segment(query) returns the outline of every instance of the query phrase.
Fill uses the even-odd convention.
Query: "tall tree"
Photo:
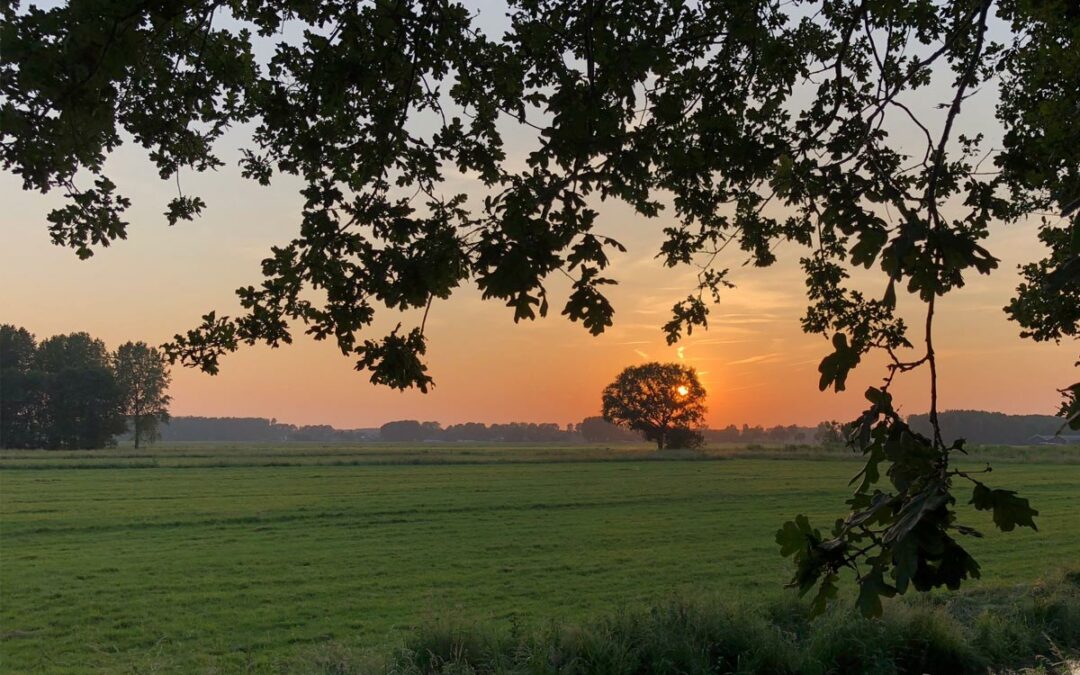
[[[957,522],[955,491],[963,484],[1002,529],[1034,524],[1027,503],[949,465],[960,444],[940,434],[934,325],[939,298],[999,263],[984,245],[990,226],[1048,213],[1037,228],[1050,253],[1030,265],[1009,314],[1036,340],[1076,336],[1080,287],[1080,15],[1073,0],[896,0],[775,0],[639,1],[510,0],[507,29],[489,35],[470,10],[449,0],[342,0],[154,3],[116,0],[45,8],[5,3],[0,70],[0,161],[31,190],[60,190],[69,201],[48,216],[51,237],[84,257],[126,235],[129,200],[103,172],[107,155],[129,138],[145,147],[163,179],[223,166],[213,147],[230,126],[253,130],[241,161],[241,174],[266,185],[279,172],[303,181],[299,236],[263,261],[264,281],[238,290],[242,316],[208,315],[165,348],[170,357],[215,373],[221,356],[246,343],[285,344],[297,324],[318,339],[331,339],[379,384],[427,389],[425,319],[381,337],[365,334],[382,310],[427,310],[467,281],[511,308],[516,321],[548,314],[550,275],[573,279],[561,312],[595,334],[612,324],[614,309],[606,297],[608,254],[623,247],[600,227],[598,200],[622,200],[645,219],[667,212],[660,258],[668,266],[691,265],[699,277],[664,328],[670,342],[708,323],[709,305],[733,281],[726,265],[771,266],[778,245],[801,248],[809,303],[803,328],[830,337],[833,348],[821,362],[820,388],[844,389],[849,372],[873,349],[889,355],[889,369],[848,438],[868,459],[847,519],[827,538],[799,518],[780,533],[782,551],[796,558],[795,584],[826,602],[840,573],[851,569],[864,593],[861,609],[875,614],[884,595],[960,583],[980,570],[956,539],[972,532]],[[914,433],[897,414],[889,389],[896,376],[922,368],[929,370],[932,434]],[[165,208],[168,223],[196,217],[206,206],[198,196],[180,193]],[[900,302],[923,310],[918,352],[896,310]],[[479,203],[452,191],[447,176],[472,176],[486,193]],[[975,94],[995,96],[1001,139],[980,134],[989,108]],[[506,132],[531,132],[537,141],[523,159],[503,139]],[[849,275],[857,268],[879,269],[876,287],[854,288]],[[269,58],[256,58],[253,35],[274,43]],[[1063,412],[1080,426],[1074,386]],[[308,28],[297,40],[280,29],[287,23]]]
[[[100,448],[114,443],[115,436],[124,432],[126,425],[123,414],[121,392],[113,373],[110,356],[103,342],[83,332],[54,336],[41,342],[35,358],[35,367],[43,373],[46,399],[40,422],[43,438],[43,446],[47,448],[89,449]]]
[[[122,396],[122,410],[131,422],[135,448],[139,447],[142,438],[152,442],[158,439],[158,425],[169,420],[168,406],[172,398],[166,393],[171,380],[170,373],[163,355],[156,349],[143,342],[127,342],[118,348],[114,357],[114,368],[116,380]]]
[[[37,347],[34,336],[25,329],[6,324],[0,326],[0,448],[27,448],[40,447],[40,418],[44,403],[44,392],[41,374],[33,369]]]
[[[669,447],[669,439],[676,430],[680,430],[681,447],[692,441],[693,434],[685,433],[702,425],[706,409],[704,405],[705,392],[694,369],[675,363],[652,362],[624,369],[613,382],[604,389],[602,397],[603,418],[607,421],[639,432],[648,440],[655,442],[659,451]]]

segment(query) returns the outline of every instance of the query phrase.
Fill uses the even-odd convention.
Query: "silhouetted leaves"
[[[820,540],[820,533],[812,529],[806,516],[800,514],[795,520],[786,522],[776,534],[776,541],[781,547],[781,555],[786,557],[808,549]]]
[[[1066,419],[1065,425],[1074,430],[1080,430],[1080,383],[1077,383],[1061,391],[1065,398],[1059,414]]]
[[[860,354],[848,344],[847,336],[842,333],[838,333],[833,336],[832,343],[835,351],[823,359],[818,369],[821,374],[819,381],[819,389],[824,390],[833,385],[838,393],[844,390],[848,374],[860,361]]]
[[[866,617],[880,616],[883,599],[907,592],[912,587],[923,592],[937,587],[957,588],[965,579],[980,577],[980,566],[949,532],[967,536],[981,536],[975,529],[957,523],[953,480],[960,478],[976,485],[972,503],[977,510],[994,510],[994,523],[1003,531],[1011,531],[1018,525],[1034,527],[1035,511],[1013,491],[991,490],[966,472],[948,469],[947,454],[962,449],[962,440],[946,448],[911,430],[894,409],[889,391],[872,387],[865,394],[870,406],[849,428],[849,444],[866,457],[866,465],[851,481],[859,484],[848,503],[851,510],[845,519],[838,520],[830,539],[824,539],[803,516],[786,524],[776,536],[783,556],[794,556],[796,571],[792,584],[805,593],[820,583],[815,609],[837,595],[832,586],[843,569],[866,570],[856,574],[860,589],[856,606]],[[881,486],[883,464],[887,485]]]
[[[366,367],[384,362],[362,337],[381,310],[420,310],[471,281],[487,298],[504,302],[517,322],[546,316],[550,301],[547,279],[564,271],[573,281],[561,313],[596,335],[614,322],[603,272],[622,245],[601,232],[594,199],[623,201],[644,218],[656,217],[671,199],[659,253],[666,265],[693,265],[698,283],[663,328],[671,343],[707,324],[709,302],[731,283],[718,255],[738,249],[753,266],[771,265],[781,242],[804,247],[809,306],[803,324],[807,331],[847,337],[823,363],[821,386],[843,390],[847,374],[870,349],[908,347],[903,322],[893,316],[900,287],[927,301],[963,284],[966,272],[988,273],[997,262],[981,244],[992,219],[1010,220],[1055,206],[1075,215],[1078,200],[1073,95],[1043,78],[1076,67],[1070,23],[1048,10],[1016,4],[999,8],[1018,37],[1005,45],[983,44],[985,12],[960,2],[898,8],[845,1],[824,11],[795,12],[783,3],[673,3],[656,0],[601,6],[570,2],[513,4],[505,34],[485,34],[475,16],[462,6],[427,0],[360,4],[321,0],[287,7],[267,2],[228,4],[208,0],[180,5],[13,7],[5,13],[0,159],[30,190],[60,190],[68,200],[48,216],[53,240],[84,256],[126,235],[129,201],[102,172],[107,157],[128,139],[143,147],[163,180],[223,167],[214,146],[228,128],[251,131],[240,149],[239,174],[264,186],[279,172],[297,177],[304,200],[296,237],[263,264],[264,281],[238,290],[244,315],[203,324],[167,349],[170,358],[216,373],[222,355],[246,343],[286,344],[295,326],[329,340]],[[919,95],[944,62],[957,69],[956,91],[969,92],[993,76],[1002,77],[999,121],[1006,127],[998,174],[978,170],[979,135],[918,153],[891,143],[885,114],[907,116],[903,94]],[[1076,324],[1076,217],[1070,226],[1045,223],[1041,234],[1053,253],[1029,268],[1010,313],[1036,336],[1070,334]],[[846,284],[851,267],[880,268],[889,281],[882,300],[870,300]],[[167,223],[194,218],[207,208],[200,196],[179,194],[165,208]],[[474,177],[487,188],[479,204],[446,190],[448,176]],[[511,154],[503,136],[523,127],[539,141],[523,161]],[[406,388],[431,381],[420,367],[391,369],[416,381],[397,381],[384,367],[375,379]],[[943,46],[929,58],[903,44],[904,38]],[[936,207],[950,199],[964,208],[949,220]],[[252,46],[256,37],[273,44],[259,57]],[[297,25],[296,40],[281,37],[284,24]]]
[[[996,489],[991,489],[981,483],[976,483],[970,503],[978,510],[989,510],[993,512],[993,519],[996,526],[1001,530],[1007,532],[1012,531],[1018,525],[1038,530],[1033,518],[1038,515],[1038,511],[1030,507],[1028,500],[1017,496],[1015,491]]]
[[[881,599],[894,597],[897,593],[897,589],[884,582],[882,569],[875,567],[859,580],[859,592],[857,602],[857,606],[862,615],[869,618],[881,617],[883,610]]]
[[[106,177],[100,176],[95,181],[95,187],[80,191],[70,186],[68,191],[71,203],[63,207],[52,210],[48,215],[49,229],[54,244],[72,247],[80,258],[85,259],[93,255],[93,245],[107,246],[113,240],[126,238],[127,222],[121,219],[121,215],[130,205],[130,199],[115,194],[116,185]]]
[[[192,220],[199,215],[206,206],[205,202],[200,197],[190,197],[183,196],[172,199],[169,204],[166,216],[169,225],[174,225],[181,220]]]
[[[420,358],[426,351],[426,342],[420,329],[414,329],[403,335],[399,334],[400,324],[393,332],[385,337],[381,342],[365,341],[362,347],[356,351],[362,355],[356,369],[371,370],[371,381],[376,384],[381,384],[404,389],[409,382],[425,393],[432,384],[432,379],[426,373],[426,367]]]

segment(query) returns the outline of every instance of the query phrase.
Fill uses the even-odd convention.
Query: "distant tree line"
[[[127,342],[111,353],[102,341],[82,332],[53,336],[40,342],[26,329],[4,324],[0,328],[0,448],[92,449],[114,445],[118,435],[130,432],[137,446],[143,440],[157,439],[160,424],[168,420],[168,397],[169,373],[160,352],[142,342]]]
[[[741,428],[734,425],[729,425],[721,429],[707,429],[702,432],[709,443],[721,443],[822,444],[832,440],[824,430],[831,423],[824,422],[817,427],[805,427],[793,425],[778,425],[773,427],[753,426],[743,424]]]
[[[584,441],[589,443],[622,442],[639,442],[643,440],[639,433],[611,423],[607,421],[601,416],[586,417],[582,422],[575,426],[575,430]]]
[[[377,428],[339,429],[329,425],[297,425],[281,423],[272,418],[187,416],[172,418],[169,423],[158,428],[160,440],[168,442],[353,442],[376,441],[401,442],[492,442],[639,443],[645,440],[641,434],[605,421],[602,416],[590,416],[577,423],[568,424],[515,422],[502,424],[468,422],[443,426],[436,421],[399,420],[388,422]],[[1031,415],[1020,416],[976,411],[954,411],[941,414],[942,423],[949,432],[968,439],[970,443],[1027,444],[1034,435],[1052,435],[1062,425],[1059,417]],[[780,425],[769,427],[744,425],[700,430],[707,444],[778,444],[840,446],[844,445],[845,425],[836,421],[825,421],[815,426]],[[909,418],[914,429],[929,425],[925,415],[914,415]]]
[[[539,442],[568,442],[581,441],[572,423],[563,428],[555,423],[523,423],[487,424],[474,422],[449,425],[444,428],[437,422],[422,422],[414,420],[400,420],[386,423],[379,428],[379,440],[402,442],[446,441]]]
[[[355,442],[377,440],[378,429],[337,429],[329,425],[297,425],[281,423],[271,418],[241,417],[216,417],[184,416],[172,418],[169,423],[161,428],[161,440],[168,442],[263,442],[268,443],[291,442]]]
[[[1064,424],[1061,417],[1046,415],[1007,415],[1002,413],[970,410],[942,411],[938,415],[942,433],[951,438],[964,438],[968,444],[988,444],[1021,445],[1033,442],[1033,436],[1055,436]],[[910,415],[907,422],[916,433],[931,434],[931,426],[928,414]]]
[[[641,442],[645,440],[642,434],[611,423],[600,416],[590,416],[577,423],[571,423],[562,428],[557,424],[512,423],[487,425],[475,422],[451,425],[445,428],[433,421],[401,420],[388,422],[378,429],[378,440],[404,442],[447,441],[541,442],[576,442],[599,443]],[[733,425],[720,429],[701,429],[706,443],[842,444],[841,424],[834,422],[823,422],[816,427],[785,426],[781,425],[769,428],[745,425],[740,428]]]
[[[375,441],[404,442],[489,442],[640,443],[645,440],[640,433],[607,422],[600,416],[588,416],[580,422],[561,425],[554,423],[523,423],[487,424],[476,422],[453,424],[445,427],[434,421],[402,420],[391,421],[378,428],[341,429],[328,425],[297,425],[281,423],[272,418],[238,417],[186,417],[175,417],[157,429],[160,440],[167,442],[313,442],[336,443]],[[1026,444],[1036,434],[1051,435],[1061,426],[1061,418],[1049,416],[1021,416],[975,411],[942,412],[942,422],[950,432],[969,439],[969,443],[1008,444]],[[779,425],[771,427],[744,425],[700,430],[707,444],[766,444],[843,446],[845,434],[844,423],[826,420],[815,426]],[[917,429],[928,423],[923,415],[912,415],[910,424]]]

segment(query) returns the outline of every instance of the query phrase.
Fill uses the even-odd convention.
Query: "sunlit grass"
[[[0,660],[5,671],[94,670],[116,672],[138,664],[164,663],[182,671],[269,669],[312,645],[333,643],[348,649],[391,650],[411,630],[438,615],[528,628],[554,621],[581,621],[677,596],[732,594],[755,601],[779,598],[790,572],[772,540],[780,522],[801,511],[825,526],[841,514],[853,462],[745,459],[746,453],[804,456],[781,448],[720,450],[723,461],[642,461],[678,458],[642,448],[396,446],[272,448],[204,446],[133,452],[112,450],[74,463],[157,462],[155,467],[23,470],[11,464],[37,461],[69,466],[55,454],[4,453],[0,458]],[[1020,490],[1041,511],[1039,532],[994,533],[987,515],[965,511],[966,521],[987,531],[987,539],[971,541],[989,586],[1027,581],[1080,559],[1080,512],[1074,506],[1080,465],[1003,461],[989,478],[994,485]]]

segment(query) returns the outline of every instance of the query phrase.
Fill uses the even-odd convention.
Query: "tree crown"
[[[605,420],[643,433],[647,439],[662,442],[669,431],[677,428],[688,429],[698,427],[703,423],[706,410],[704,403],[706,393],[697,376],[695,369],[676,363],[652,362],[626,368],[604,390],[602,396],[602,411]]]

